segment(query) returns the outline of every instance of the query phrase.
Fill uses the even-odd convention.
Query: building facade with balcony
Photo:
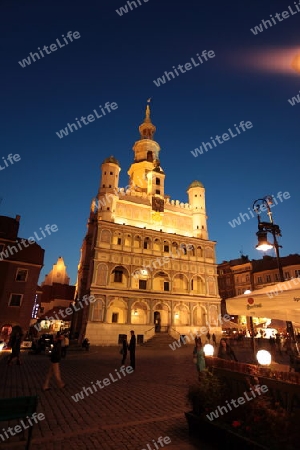
[[[239,259],[224,261],[218,265],[218,282],[220,295],[226,312],[226,298],[231,298],[242,294],[247,290],[251,291],[273,285],[280,282],[277,258],[265,254],[261,260],[249,260],[248,256],[242,255]],[[298,278],[300,284],[300,255],[296,254],[280,257],[285,281]],[[234,320],[239,324],[246,324],[247,320],[246,317],[238,316]],[[261,321],[265,321],[265,318],[254,318],[254,323],[258,325]]]
[[[76,297],[80,299],[85,295],[92,296],[97,300],[74,314],[73,330],[88,337],[93,344],[106,345],[118,343],[119,337],[134,329],[139,341],[146,341],[156,332],[168,331],[177,340],[179,335],[199,332],[200,327],[208,325],[212,332],[220,333],[220,298],[218,294],[215,243],[208,238],[205,198],[205,188],[200,181],[193,181],[187,189],[188,201],[172,200],[165,192],[165,173],[160,163],[160,146],[154,139],[155,128],[150,117],[150,109],[148,104],[145,119],[139,128],[140,138],[133,146],[134,160],[128,171],[129,185],[124,189],[119,187],[119,175],[121,168],[118,161],[112,156],[105,159],[101,166],[101,179],[97,197],[92,201],[86,235],[83,242],[78,270]]]
[[[0,216],[0,334],[0,338],[6,340],[13,326],[17,325],[21,326],[24,332],[29,331],[30,324],[33,312],[34,306],[38,301],[39,290],[38,283],[40,272],[43,266],[44,258],[44,250],[37,243],[33,243],[25,239],[18,237],[20,218],[17,214],[16,218],[12,218],[4,216]]]

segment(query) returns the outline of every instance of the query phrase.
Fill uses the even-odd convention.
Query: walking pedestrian
[[[208,331],[206,335],[207,341],[209,344],[210,342],[210,340],[211,336],[209,330]]]
[[[197,344],[194,349],[193,352],[193,357],[197,358],[196,359],[196,368],[199,376],[199,380],[201,377],[201,372],[203,372],[204,371],[206,366],[205,361],[205,356],[201,340],[198,340]]]
[[[90,342],[88,338],[85,338],[82,343],[82,347],[85,348],[86,351],[89,351],[90,346]]]
[[[203,342],[201,340],[201,336],[200,336],[197,334],[195,338],[195,348],[197,345],[198,341]]]
[[[128,344],[127,339],[127,335],[124,335],[122,343],[121,353],[122,355],[121,365],[122,367],[125,363],[127,356]]]
[[[217,343],[216,341],[216,337],[214,333],[213,332],[212,337],[213,346],[216,347]]]
[[[222,338],[220,341],[218,354],[218,358],[224,359],[227,360],[232,360],[237,361],[236,355],[231,347],[227,342],[226,339]]]
[[[8,346],[11,347],[11,354],[8,359],[7,363],[10,367],[12,365],[12,361],[17,358],[17,365],[21,365],[20,357],[21,345],[23,336],[23,332],[21,327],[20,326],[16,326],[12,328],[12,330],[9,341]]]
[[[63,336],[63,340],[61,342],[61,354],[62,358],[65,358],[66,356],[69,345],[69,338],[67,334],[66,334],[64,335]]]
[[[63,359],[66,355],[65,350],[65,335],[63,334],[61,334],[61,356]]]
[[[43,391],[46,391],[51,389],[49,385],[52,377],[54,375],[57,384],[59,388],[63,388],[67,385],[62,381],[60,372],[61,350],[61,344],[62,338],[60,333],[59,331],[54,339],[53,345],[50,357],[51,363],[50,367],[47,374],[46,379],[43,386]]]
[[[136,337],[134,333],[134,330],[131,330],[130,333],[131,333],[131,337],[130,342],[128,346],[128,349],[130,353],[130,365],[135,371],[135,357],[136,341]]]

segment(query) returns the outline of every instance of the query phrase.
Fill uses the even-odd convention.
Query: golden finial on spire
[[[145,118],[145,122],[151,122],[150,115],[150,107],[149,105],[151,101],[151,99],[150,97],[147,101],[146,112]]]

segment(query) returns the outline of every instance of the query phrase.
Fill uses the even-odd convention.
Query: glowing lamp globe
[[[203,348],[203,349],[205,356],[213,356],[214,354],[214,349],[213,345],[209,344],[205,344]]]
[[[270,365],[271,363],[271,356],[270,352],[269,352],[265,350],[259,350],[256,355],[257,360],[260,365]]]

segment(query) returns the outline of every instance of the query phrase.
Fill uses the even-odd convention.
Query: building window
[[[121,238],[117,238],[117,245],[121,245],[122,243],[122,242]]]
[[[122,278],[123,272],[120,270],[115,270],[114,273],[114,282],[118,282],[122,283]]]
[[[169,291],[169,281],[164,281],[164,291]]]
[[[139,289],[146,289],[147,281],[145,280],[139,280]]]
[[[275,281],[279,281],[279,277],[278,273],[275,273]]]
[[[192,278],[191,283],[191,290],[195,289],[194,288],[194,281]]]
[[[105,184],[103,184],[102,187],[105,188]]]
[[[248,273],[246,276],[246,282],[249,282],[250,280],[250,276]]]
[[[156,194],[159,195],[160,195],[160,190],[158,189],[156,189]]]
[[[24,269],[17,269],[17,271],[15,281],[25,281],[27,280],[28,270]]]
[[[195,194],[195,197],[197,197],[197,194]]]
[[[271,276],[270,275],[266,275],[266,282],[271,282]]]
[[[92,320],[95,321],[102,321],[102,313],[103,311],[102,306],[102,302],[98,300],[99,301],[95,301],[97,302],[93,304],[92,309]]]
[[[113,187],[111,186],[113,185],[109,184],[109,188]]]
[[[113,175],[113,172],[110,172],[110,175]]]
[[[257,279],[257,283],[260,284],[262,284],[262,277],[259,276]]]
[[[22,298],[23,296],[20,294],[11,294],[10,297],[9,302],[9,306],[12,306],[17,307],[21,306]]]
[[[289,272],[285,272],[284,274],[284,278],[287,279],[291,278],[290,277],[290,276]]]
[[[300,270],[295,270],[295,276],[296,278],[300,277]]]
[[[169,245],[164,245],[164,252],[167,253],[169,252]]]
[[[150,243],[149,238],[145,238],[144,240],[143,247],[145,249],[149,249],[150,247]]]
[[[160,185],[160,178],[156,178],[156,185]]]
[[[118,319],[119,313],[112,313],[112,323],[118,323]]]
[[[186,255],[187,253],[186,245],[185,244],[181,244],[180,247],[181,250],[183,255]]]

